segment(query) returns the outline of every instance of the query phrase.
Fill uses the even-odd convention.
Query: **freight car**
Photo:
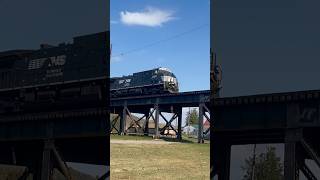
[[[131,75],[119,77],[114,77],[110,79],[110,89],[111,97],[119,97],[130,96],[141,95],[158,94],[171,93],[175,93],[179,92],[179,88],[177,79],[175,75],[167,68],[160,67],[150,70],[134,73]]]
[[[13,50],[4,52],[0,52],[0,113],[6,113],[33,110],[39,111],[47,106],[47,110],[51,110],[67,108],[71,108],[66,101],[75,103],[85,100],[92,100],[103,99],[107,91],[107,84],[109,70],[108,61],[108,31],[94,34],[81,36],[73,38],[73,43],[62,43],[56,46],[46,45],[41,45],[40,49],[34,50]],[[81,105],[81,102],[76,105]]]

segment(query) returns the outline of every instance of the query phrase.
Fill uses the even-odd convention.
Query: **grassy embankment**
[[[209,179],[209,170],[210,150],[209,143],[201,144],[195,143],[195,141],[184,137],[183,143],[153,143],[154,141],[151,137],[135,136],[123,136],[111,135],[111,141],[121,141],[130,140],[130,142],[125,144],[111,143],[111,179],[128,179],[132,180],[153,179],[169,180],[174,179],[185,179],[196,180]],[[144,143],[139,143],[139,141],[144,141]],[[150,143],[146,143],[145,141],[150,141]],[[157,141],[163,141],[162,139]]]

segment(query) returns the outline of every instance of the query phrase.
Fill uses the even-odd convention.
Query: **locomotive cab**
[[[178,82],[176,77],[172,72],[170,69],[166,68],[159,68],[158,71],[159,71],[159,75],[164,86],[164,90],[165,90],[171,93],[175,93],[179,92],[178,86]]]

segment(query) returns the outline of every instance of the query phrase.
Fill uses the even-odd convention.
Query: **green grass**
[[[151,140],[154,139],[150,136],[136,135],[124,135],[126,136],[115,135],[111,134],[110,137],[111,140]]]
[[[178,179],[185,179],[196,180],[209,179],[210,148],[209,144],[198,144],[189,141],[188,143],[158,144],[111,144],[111,179],[128,179],[132,180],[157,179],[165,180]],[[115,139],[122,138],[132,140],[132,138],[137,139],[141,138],[141,140],[149,140],[142,137],[131,136],[113,137],[111,135],[111,139]]]

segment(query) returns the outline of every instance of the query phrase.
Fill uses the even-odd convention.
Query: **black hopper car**
[[[42,110],[51,111],[60,109],[64,110],[69,108],[84,105],[89,107],[91,102],[101,101],[101,103],[106,102],[107,87],[109,67],[107,60],[108,54],[107,42],[109,42],[107,32],[93,34],[75,37],[72,43],[63,43],[56,46],[48,45],[41,45],[41,49],[31,50],[15,50],[0,52],[0,114],[8,113],[40,111]]]
[[[110,79],[110,89],[111,97],[119,97],[130,96],[143,95],[158,94],[171,93],[175,93],[179,92],[178,82],[176,77],[168,68],[164,68],[160,67],[155,69],[134,73],[131,75],[120,77],[114,77]]]

